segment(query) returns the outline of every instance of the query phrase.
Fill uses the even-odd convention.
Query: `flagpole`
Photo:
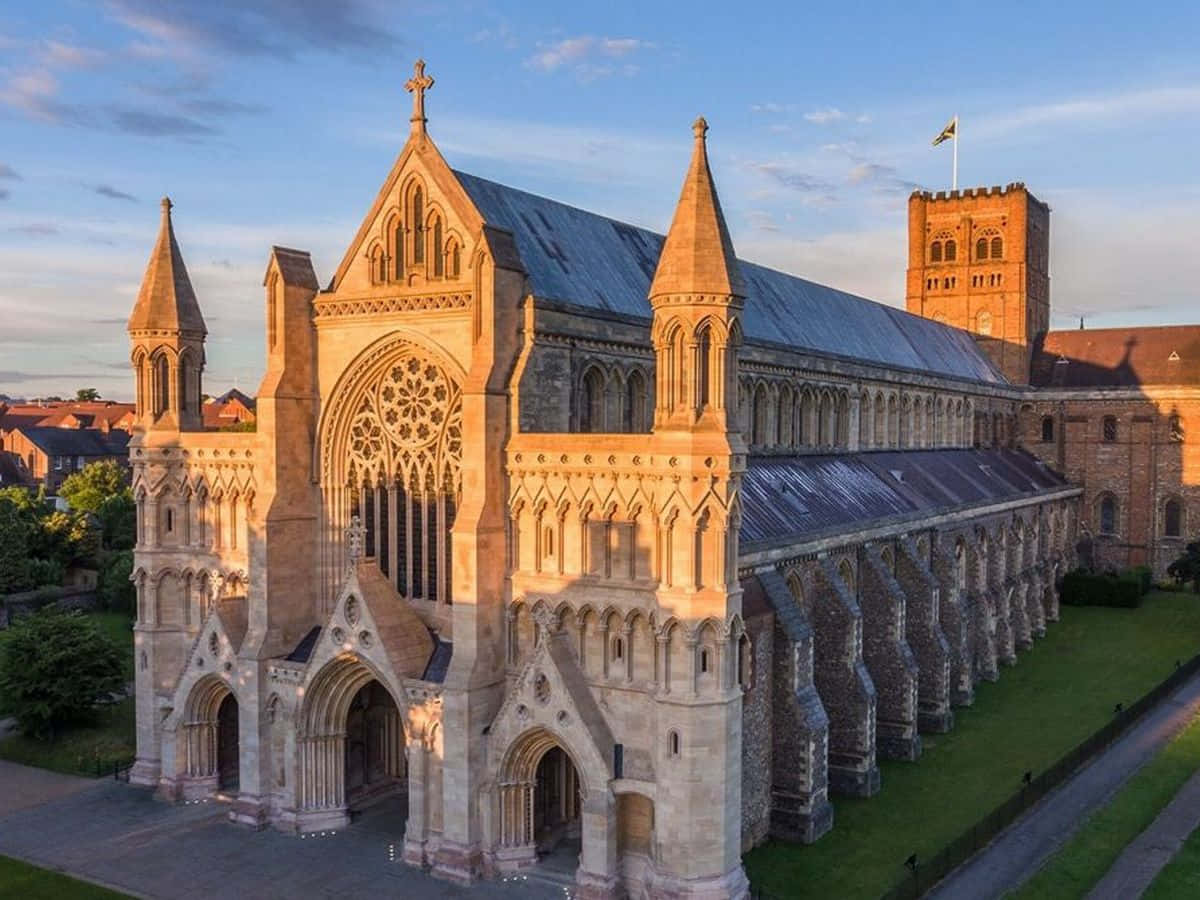
[[[958,116],[955,114],[954,121],[953,152],[952,189],[957,191],[958,169],[958,146],[960,126]]]

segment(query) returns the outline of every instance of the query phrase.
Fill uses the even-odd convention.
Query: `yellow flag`
[[[957,116],[955,116],[942,130],[936,138],[932,141],[932,145],[936,146],[945,141],[956,136],[957,128]]]

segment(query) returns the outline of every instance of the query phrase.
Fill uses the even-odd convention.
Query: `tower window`
[[[703,674],[707,674],[710,670],[710,658],[708,648],[703,648],[700,653],[700,672]]]
[[[1103,420],[1102,429],[1102,433],[1103,441],[1108,443],[1116,442],[1118,438],[1118,426],[1116,417],[1112,416],[1105,416]]]
[[[1054,419],[1050,416],[1046,416],[1042,418],[1041,435],[1042,442],[1052,442],[1054,439]]]
[[[397,222],[393,236],[393,271],[395,280],[402,280],[404,276],[404,227],[402,222]]]
[[[988,242],[986,238],[980,238],[976,244],[976,251],[975,255],[977,260],[986,260],[988,257]]]
[[[624,659],[624,646],[622,637],[614,637],[612,645],[612,659],[619,661]]]
[[[711,329],[705,326],[700,335],[698,346],[698,359],[699,367],[697,375],[697,406],[701,410],[710,405],[711,356],[712,350]]]
[[[1182,534],[1182,506],[1179,500],[1175,499],[1171,499],[1166,502],[1164,513],[1164,534],[1168,537],[1180,537]]]
[[[1106,535],[1111,535],[1116,533],[1116,500],[1110,495],[1106,495],[1101,501],[1099,508],[1099,533]]]
[[[680,754],[680,738],[678,732],[672,730],[668,736],[668,740],[669,752],[672,757],[678,757]]]
[[[953,240],[946,240],[944,247],[944,259],[948,262],[952,262],[956,260],[956,242]]]
[[[991,239],[991,259],[1001,259],[1003,255],[1003,246],[1002,237],[996,236]]]
[[[941,241],[934,241],[931,246],[930,253],[930,262],[941,262],[943,257],[943,245]]]

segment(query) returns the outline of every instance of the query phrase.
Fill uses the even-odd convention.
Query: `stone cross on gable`
[[[435,84],[433,77],[425,75],[425,63],[423,59],[418,59],[414,66],[414,75],[403,85],[407,91],[413,94],[413,113],[410,121],[413,134],[424,134],[427,120],[425,115],[424,100],[424,92]]]
[[[348,561],[352,568],[363,558],[365,538],[365,528],[359,515],[353,515],[346,531]]]

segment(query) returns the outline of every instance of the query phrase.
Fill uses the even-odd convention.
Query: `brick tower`
[[[1020,385],[1029,383],[1030,353],[1036,337],[1049,328],[1049,207],[1037,199],[1019,182],[1007,186],[934,193],[914,191],[909,200],[909,257],[907,273],[906,302],[907,311],[971,331],[1009,381]]]

